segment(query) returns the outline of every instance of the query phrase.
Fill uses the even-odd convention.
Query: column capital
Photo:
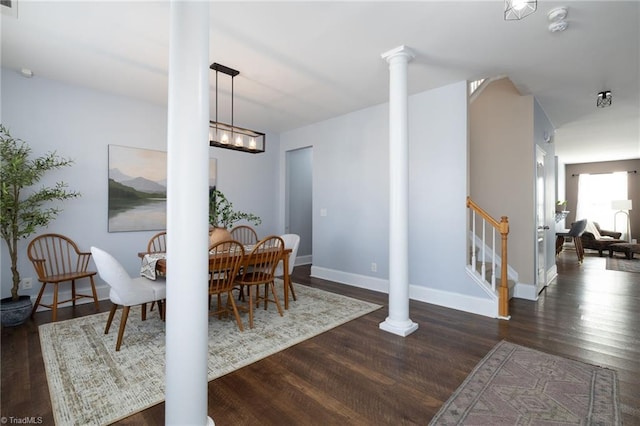
[[[391,60],[397,57],[401,57],[406,58],[406,61],[409,62],[416,56],[412,49],[409,48],[404,45],[402,45],[381,54],[381,58],[385,59],[387,62],[391,62]]]

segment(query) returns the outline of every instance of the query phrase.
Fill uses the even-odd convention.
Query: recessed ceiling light
[[[27,78],[31,78],[35,75],[34,74],[32,70],[28,68],[21,68],[20,73],[23,77]]]

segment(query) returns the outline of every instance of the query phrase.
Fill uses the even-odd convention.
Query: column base
[[[379,324],[379,328],[385,331],[404,337],[412,333],[418,329],[418,323],[413,322],[409,319],[405,321],[394,321],[387,317],[385,321]]]

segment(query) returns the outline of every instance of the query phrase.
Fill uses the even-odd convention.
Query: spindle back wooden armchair
[[[91,252],[81,252],[75,242],[68,237],[58,234],[51,233],[38,236],[31,241],[27,248],[27,254],[35,269],[38,279],[42,284],[32,311],[32,317],[40,305],[52,309],[52,322],[57,320],[57,306],[71,301],[74,307],[77,299],[85,298],[93,299],[97,311],[100,309],[93,277],[97,273],[88,269]],[[76,280],[88,278],[91,286],[92,294],[81,294],[76,292]],[[71,281],[71,298],[60,301],[58,295],[59,284]],[[51,304],[42,303],[42,297],[48,284],[53,284],[53,300]]]

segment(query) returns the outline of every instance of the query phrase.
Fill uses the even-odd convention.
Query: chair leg
[[[144,321],[146,320],[146,315],[147,309],[146,311],[147,304],[145,303],[144,302],[141,306],[141,320]]]
[[[40,304],[41,299],[43,295],[44,290],[46,286],[46,283],[42,283],[41,288],[39,292],[33,308],[32,310],[31,317],[33,317],[37,309]]]
[[[576,239],[575,237],[575,245],[579,263],[582,263],[584,259],[584,250],[582,245],[581,238],[577,237]]]
[[[253,288],[259,286],[250,285],[252,286],[248,286],[249,308],[249,320],[250,328],[253,328],[254,324],[253,319],[253,292]]]
[[[76,305],[76,291],[75,280],[72,280],[71,283],[71,290],[72,290],[71,294],[72,306],[75,307]]]
[[[294,287],[293,284],[293,283],[290,278],[289,281],[289,288],[294,301],[298,301],[297,300]]]
[[[268,300],[269,302],[268,295],[268,284],[264,284],[264,310],[267,310],[268,306]],[[257,304],[259,303],[260,295],[258,293]]]
[[[107,322],[105,329],[104,334],[108,334],[109,330],[111,325],[118,306],[118,305],[112,303],[112,307],[111,307]]]
[[[91,285],[94,302],[95,307],[97,313],[99,310],[99,303],[95,286],[95,282],[94,281],[93,276],[90,276],[90,283]]]
[[[231,303],[238,327],[241,332],[244,330],[242,322],[240,318],[238,309],[231,291],[229,291],[227,297],[227,301]]]
[[[165,307],[163,301],[164,300],[158,300],[157,305],[158,303],[158,308],[161,320],[164,321],[165,319]]]
[[[283,312],[276,293],[275,286],[274,282],[272,281],[269,285],[270,288],[274,298],[273,300],[275,303],[279,312],[280,316],[283,316]],[[265,301],[269,298],[265,297]],[[266,307],[266,302],[265,305]]]
[[[119,351],[122,343],[125,328],[127,319],[128,319],[128,315],[130,310],[130,306],[123,306],[123,309],[121,321],[118,334],[116,346],[116,351]]]
[[[57,321],[57,317],[58,297],[58,283],[54,283],[53,301],[52,306],[52,321],[55,322]]]
[[[216,309],[218,313],[218,319],[222,319],[222,302],[221,295],[219,292],[217,295]]]

